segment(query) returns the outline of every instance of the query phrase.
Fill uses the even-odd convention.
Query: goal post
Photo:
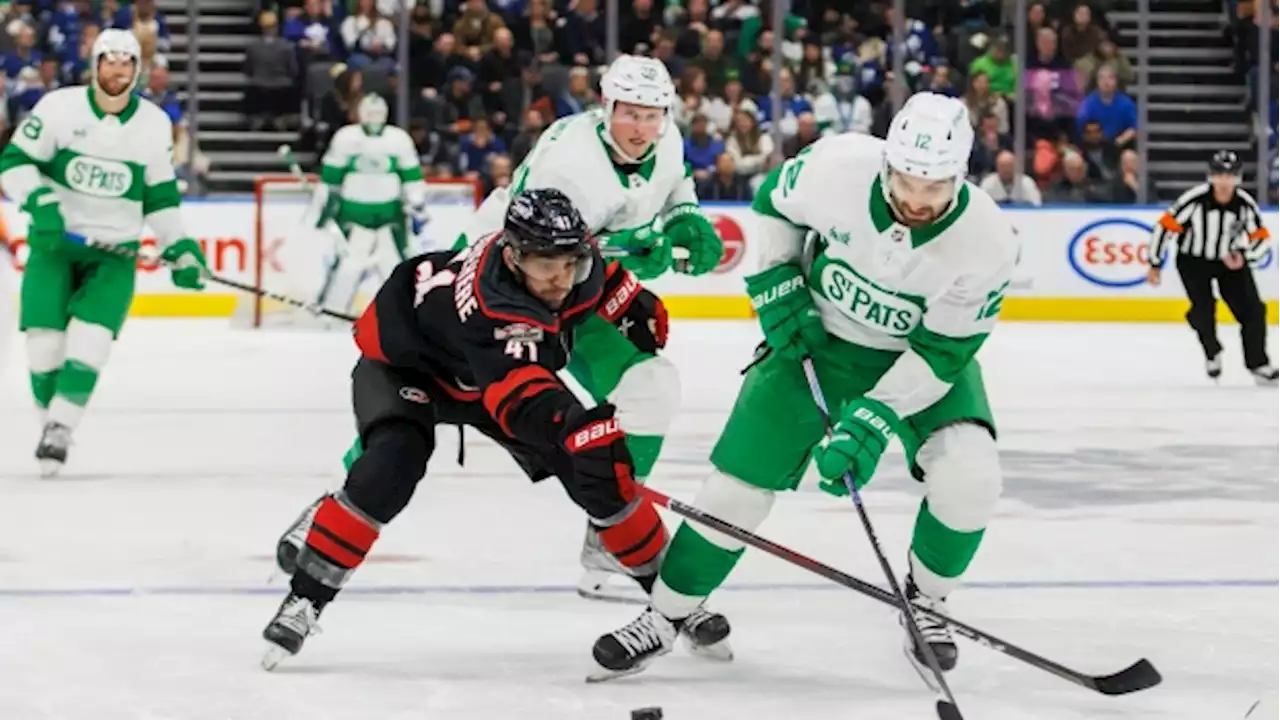
[[[341,241],[331,230],[315,227],[322,209],[315,193],[320,179],[314,175],[271,174],[260,176],[254,181],[254,197],[252,286],[307,301],[314,301],[318,298]],[[408,252],[412,254],[451,247],[485,197],[479,180],[461,177],[427,178],[427,212],[429,220],[421,235],[410,239]],[[259,296],[245,296],[238,301],[233,318],[233,325],[253,328],[327,325],[308,313]],[[383,279],[371,274],[362,284],[353,312],[358,314],[372,297]]]

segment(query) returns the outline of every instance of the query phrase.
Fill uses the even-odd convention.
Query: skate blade
[[[651,659],[629,669],[620,671],[609,670],[604,668],[599,668],[594,672],[587,675],[585,679],[588,684],[596,684],[608,682],[630,676],[639,674],[644,671],[652,660]]]
[[[268,642],[266,650],[261,660],[261,667],[268,672],[272,671],[285,659],[293,655],[288,650],[273,643]]]
[[[606,602],[635,605],[647,605],[649,601],[647,594],[629,576],[600,571],[588,571],[583,576],[579,583],[577,590],[579,596],[585,599]],[[618,578],[626,581],[625,585],[609,582],[613,578]]]
[[[45,479],[56,477],[60,472],[64,465],[64,463],[60,461],[48,459],[39,459],[38,462],[40,469],[40,476]]]
[[[684,636],[684,644],[688,652],[695,657],[720,662],[731,662],[735,657],[730,643],[727,638],[711,645],[697,645],[690,637]]]

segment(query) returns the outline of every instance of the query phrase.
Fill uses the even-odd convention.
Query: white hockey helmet
[[[388,106],[385,100],[375,93],[370,93],[363,96],[357,107],[357,118],[359,123],[368,134],[375,135],[379,134],[387,123],[389,114]]]
[[[657,137],[661,138],[673,122],[672,114],[676,97],[675,88],[666,66],[659,59],[622,54],[616,58],[601,78],[601,94],[604,101],[606,130],[610,130],[616,102],[624,102],[646,107],[662,108],[666,113],[662,128]],[[611,132],[606,132],[605,138],[612,148],[624,157],[639,161],[643,158],[633,158],[615,143]]]
[[[125,30],[112,28],[101,31],[91,49],[91,82],[99,90],[109,95],[99,84],[97,75],[100,60],[105,56],[111,56],[118,59],[123,58],[132,59],[134,63],[134,72],[131,82],[121,95],[126,95],[131,92],[137,84],[141,73],[141,47],[132,32]]]
[[[889,169],[911,176],[928,180],[955,179],[955,194],[959,192],[968,171],[969,159],[974,141],[974,133],[966,106],[958,99],[930,92],[921,92],[912,96],[892,119],[885,145],[882,186],[887,194]]]

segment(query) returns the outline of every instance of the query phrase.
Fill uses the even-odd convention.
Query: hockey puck
[[[647,707],[635,709],[631,711],[631,720],[663,720],[663,711],[661,707]]]

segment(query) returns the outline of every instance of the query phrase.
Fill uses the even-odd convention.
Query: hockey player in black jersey
[[[399,265],[355,325],[355,341],[362,355],[352,372],[353,404],[362,451],[350,466],[342,490],[319,499],[295,524],[301,534],[298,551],[286,564],[292,575],[290,591],[262,634],[269,644],[262,664],[267,670],[300,650],[319,617],[368,554],[383,527],[407,505],[435,447],[436,424],[470,425],[506,449],[533,481],[557,476],[572,500],[588,514],[607,550],[626,566],[646,592],[651,589],[668,535],[653,505],[638,492],[633,464],[611,404],[586,409],[554,374],[567,364],[573,343],[573,328],[594,313],[611,319],[635,341],[659,347],[666,342],[659,301],[616,263],[606,265],[575,207],[556,189],[539,189],[522,192],[510,203],[503,230],[459,252],[426,253]],[[725,617],[702,609],[681,628],[691,648],[713,656],[730,631]]]

